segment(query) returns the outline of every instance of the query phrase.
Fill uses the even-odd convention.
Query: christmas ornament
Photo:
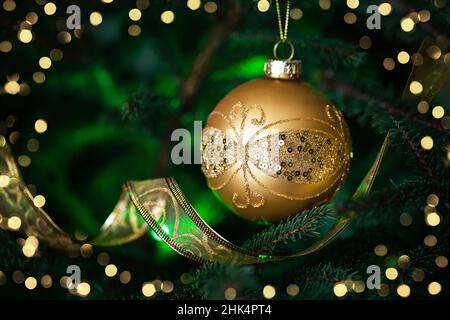
[[[325,203],[332,199],[348,173],[351,155],[351,142],[346,124],[341,113],[333,104],[317,93],[311,86],[300,80],[301,72],[301,61],[292,59],[294,55],[294,46],[287,38],[288,13],[283,33],[278,1],[276,1],[280,28],[280,40],[274,47],[275,59],[267,61],[265,65],[265,78],[253,80],[243,84],[233,90],[220,101],[209,117],[202,138],[202,169],[207,179],[209,187],[214,190],[226,206],[239,215],[250,220],[265,220],[276,222],[302,211]],[[278,50],[281,45],[288,45],[291,51],[289,58],[284,60],[278,58]]]

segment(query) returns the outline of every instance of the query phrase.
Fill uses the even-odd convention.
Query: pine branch
[[[319,235],[318,229],[323,225],[323,218],[332,211],[329,206],[322,206],[307,210],[280,224],[271,226],[267,229],[256,235],[245,243],[244,246],[250,250],[259,253],[273,254],[279,248],[281,244],[285,244],[293,245],[296,241],[308,238],[318,237]]]
[[[392,116],[396,116],[403,119],[407,119],[413,122],[421,125],[425,127],[432,128],[446,135],[450,135],[449,131],[444,129],[435,119],[429,119],[423,116],[420,116],[416,113],[409,112],[396,106],[394,103],[381,99],[377,96],[361,91],[353,85],[351,86],[347,84],[340,82],[335,78],[329,74],[324,83],[327,88],[333,89],[336,93],[341,94],[344,98],[355,99],[363,103],[365,107],[357,109],[352,107],[352,115],[356,115],[361,116],[361,114],[377,114],[378,118],[381,115],[376,111],[380,110],[386,114]],[[373,110],[370,106],[378,108],[378,110]],[[383,91],[381,90],[377,90],[378,93]],[[367,119],[367,116],[363,117]]]
[[[299,55],[306,61],[317,64],[331,66],[336,69],[338,66],[355,67],[361,65],[365,58],[365,53],[360,50],[355,46],[343,41],[339,39],[320,37],[300,38],[290,37],[291,41],[301,48]],[[229,48],[233,51],[243,51],[252,54],[256,51],[261,52],[271,52],[274,44],[279,40],[276,36],[271,33],[261,32],[263,33],[255,34],[238,33],[234,34],[230,37]]]
[[[239,295],[239,299],[251,297],[251,292],[253,292],[259,288],[259,283],[257,273],[257,266],[242,266],[219,264],[208,264],[202,266],[197,270],[192,287],[193,290],[198,297],[204,299],[223,299],[225,290],[231,287],[235,289]]]
[[[408,135],[406,131],[402,126],[399,121],[393,120],[395,128],[400,132],[400,133],[405,142],[409,147],[417,159],[420,164],[426,172],[428,176],[434,180],[435,180],[435,178],[433,172],[431,168],[428,164],[426,160],[423,156],[421,151]]]
[[[293,282],[299,284],[300,290],[300,295],[296,297],[299,299],[325,299],[334,297],[333,292],[333,288],[336,282],[344,281],[350,279],[354,281],[360,279],[359,272],[351,269],[351,268],[336,267],[329,263],[322,263],[312,267],[310,266],[301,268],[298,273]]]

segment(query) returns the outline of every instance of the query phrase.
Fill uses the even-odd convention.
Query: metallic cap
[[[266,78],[277,79],[292,80],[296,80],[300,79],[301,74],[302,64],[301,60],[288,60],[273,59],[266,61],[264,68]]]

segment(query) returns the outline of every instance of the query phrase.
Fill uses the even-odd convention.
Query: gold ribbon
[[[205,223],[186,198],[174,178],[162,178],[152,180],[127,182],[116,206],[102,227],[99,234],[91,243],[98,246],[107,246],[118,245],[130,242],[144,235],[149,227],[166,243],[175,251],[183,256],[199,262],[212,262],[246,264],[260,263],[283,260],[308,254],[320,249],[337,236],[351,221],[352,217],[340,217],[335,225],[322,237],[315,243],[308,248],[293,255],[277,256],[252,252],[233,244],[222,237],[211,227]],[[20,175],[18,168],[9,149],[6,145],[0,149],[0,174],[6,186],[0,188],[0,212],[8,218],[15,216],[21,218],[21,225],[20,230],[29,236],[35,236],[46,243],[51,247],[64,250],[79,250],[80,244],[59,228],[44,210],[35,206],[33,202],[33,197]],[[364,179],[354,196],[356,198],[363,197],[369,192],[389,145],[389,135],[387,135],[382,147],[371,169]]]

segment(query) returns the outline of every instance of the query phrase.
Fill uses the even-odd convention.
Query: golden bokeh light
[[[270,2],[267,0],[259,0],[257,3],[257,7],[258,11],[263,12],[267,12],[270,8]]]
[[[346,2],[347,6],[351,9],[355,9],[358,8],[359,4],[359,0],[347,0]]]
[[[439,119],[443,118],[445,114],[445,111],[443,107],[441,106],[435,106],[432,110],[432,114],[434,118]]]
[[[427,213],[425,221],[428,226],[430,226],[434,227],[439,225],[441,221],[440,215],[434,212],[432,212],[428,214]]]
[[[415,24],[412,18],[408,17],[407,18],[403,18],[400,22],[401,27],[403,31],[407,32],[411,32],[414,29],[415,25]]]
[[[5,175],[0,175],[0,188],[4,188],[8,186],[10,182],[10,180],[9,176]]]
[[[389,285],[388,285],[384,283],[380,285],[380,289],[377,290],[377,292],[380,297],[387,297],[389,295],[390,291]]]
[[[7,222],[8,228],[14,231],[16,231],[20,229],[22,222],[20,218],[16,216],[13,216],[9,218]]]
[[[409,297],[411,292],[410,288],[409,286],[405,284],[402,284],[397,287],[397,293],[400,297],[405,298]]]
[[[129,18],[133,21],[137,21],[140,20],[142,16],[142,12],[138,9],[136,8],[134,8],[130,10],[128,16],[129,14]]]
[[[12,50],[12,46],[11,42],[5,40],[5,41],[0,42],[0,52],[7,53],[11,51]]]
[[[355,14],[351,12],[344,14],[344,19],[345,23],[349,24],[353,24],[356,23],[357,19],[357,18],[356,14]]]
[[[409,86],[409,89],[412,94],[416,95],[420,95],[423,91],[423,85],[418,81],[412,81]]]
[[[369,49],[372,45],[372,39],[368,36],[362,36],[360,39],[359,44],[361,48],[365,50]]]
[[[63,57],[63,53],[61,49],[55,48],[50,51],[50,58],[54,61],[61,61]]]
[[[392,5],[389,3],[386,2],[379,5],[378,8],[379,13],[383,16],[388,16],[392,11]]]
[[[142,292],[145,297],[151,297],[156,293],[156,289],[155,285],[151,282],[147,282],[142,285]]]
[[[187,3],[187,7],[192,10],[197,10],[199,9],[201,5],[201,1],[199,0],[188,0]]]
[[[35,123],[34,127],[36,132],[40,134],[41,134],[47,131],[48,127],[47,122],[43,119],[38,119]]]
[[[13,281],[17,284],[19,284],[23,283],[25,279],[25,275],[22,271],[18,270],[17,270],[13,272],[12,277]]]
[[[410,214],[406,213],[402,213],[400,216],[400,224],[403,226],[410,226],[412,223],[412,216]]]
[[[51,59],[49,57],[45,56],[39,59],[39,66],[43,69],[49,69],[51,67],[52,63]]]
[[[412,277],[415,282],[422,282],[425,278],[425,274],[423,270],[416,268],[413,270]]]
[[[31,11],[32,12],[28,12],[25,18],[26,21],[32,25],[37,23],[38,21],[38,16],[35,12]]]
[[[204,6],[204,10],[208,13],[215,13],[217,11],[218,7],[216,3],[217,2],[211,1],[207,1],[209,2],[206,2]]]
[[[132,277],[131,273],[128,271],[122,271],[119,276],[119,279],[122,284],[127,284],[131,281]]]
[[[365,283],[362,281],[360,280],[358,280],[354,282],[352,286],[353,291],[357,293],[361,293],[364,292],[365,288]]]
[[[33,200],[33,203],[37,208],[41,208],[45,205],[46,201],[45,197],[41,195],[36,195],[38,196],[35,196]]]
[[[108,265],[110,260],[109,254],[105,252],[101,252],[97,257],[97,261],[99,265],[104,266]]]
[[[33,38],[33,34],[30,30],[26,29],[22,29],[18,32],[17,36],[19,40],[23,43],[29,43],[31,42]]]
[[[9,94],[14,95],[20,92],[20,85],[15,81],[9,81],[5,84],[4,88],[5,92]]]
[[[128,34],[131,36],[135,37],[140,35],[141,31],[141,30],[140,26],[133,24],[134,25],[130,25],[128,29]]]
[[[66,31],[63,31],[58,33],[56,38],[58,42],[62,44],[66,44],[70,43],[72,38],[70,33]]]
[[[105,267],[105,272],[106,276],[110,277],[114,277],[117,273],[118,271],[117,267],[113,264],[110,264]]]
[[[395,268],[389,267],[391,268],[386,269],[385,274],[386,278],[390,280],[395,280],[398,276],[398,272]]]
[[[441,284],[435,281],[433,282],[431,282],[428,286],[428,291],[430,295],[436,295],[440,293],[442,289],[442,288]]]
[[[410,257],[407,255],[402,255],[398,258],[397,262],[398,266],[402,269],[406,269],[410,266],[411,260],[410,262]]]
[[[167,10],[162,13],[160,18],[163,23],[168,24],[172,23],[175,19],[175,15],[173,11],[169,10]]]
[[[45,14],[50,15],[51,15],[55,14],[57,9],[56,5],[52,2],[49,2],[45,4],[44,9]]]
[[[33,246],[29,244],[25,244],[22,248],[22,253],[23,253],[25,257],[30,258],[34,256],[36,252],[36,248]]]
[[[224,292],[224,296],[226,300],[234,300],[236,298],[237,294],[236,289],[231,287],[229,288],[227,288]]]
[[[398,59],[399,63],[403,64],[407,64],[409,62],[410,58],[409,54],[405,51],[401,51],[397,56],[397,61]]]
[[[301,9],[297,8],[293,8],[290,12],[290,17],[294,20],[300,20],[303,16],[303,11]]]
[[[438,256],[437,258],[436,256],[435,262],[438,267],[442,268],[446,268],[448,265],[448,259],[444,256]]]
[[[321,9],[326,10],[330,9],[331,5],[331,1],[329,0],[319,0],[319,5]]]
[[[34,73],[33,74],[33,81],[34,81],[39,84],[43,83],[44,81],[45,83],[46,78],[45,74],[43,72],[39,71]]]
[[[265,285],[263,289],[263,295],[265,299],[271,299],[275,297],[276,293],[276,289],[271,285]]]
[[[141,10],[143,10],[147,9],[150,5],[150,0],[137,0],[136,3],[136,7]]]
[[[95,11],[91,13],[89,17],[89,22],[90,20],[91,25],[96,26],[100,25],[102,23],[103,19],[102,13]]]
[[[435,45],[432,45],[426,49],[426,51],[430,58],[434,59],[432,60],[437,60],[442,56],[442,52],[440,48],[439,47]]]
[[[347,294],[348,290],[346,285],[345,284],[341,282],[342,283],[336,283],[333,288],[333,293],[334,291],[335,296],[339,297],[343,297]]]
[[[426,200],[426,201],[429,206],[436,207],[439,203],[439,198],[438,196],[434,194],[429,194]]]
[[[28,95],[31,91],[31,90],[30,86],[26,83],[22,83],[21,85],[20,83],[20,89],[19,91],[20,95],[24,96]]]
[[[3,3],[3,9],[6,11],[14,11],[16,7],[16,5],[15,1],[11,0],[5,0]]]
[[[429,247],[432,247],[436,245],[437,243],[437,238],[433,235],[427,235],[424,239],[424,244]]]
[[[173,282],[169,281],[170,280],[166,280],[161,283],[161,290],[165,293],[169,293],[173,291],[174,287],[174,286]]]
[[[18,161],[17,161],[20,166],[23,167],[29,167],[31,164],[31,158],[29,156],[25,155],[22,155],[18,157]]]
[[[85,282],[81,282],[76,288],[76,293],[82,297],[87,297],[89,294],[91,290],[89,283]]]
[[[395,68],[395,61],[391,58],[385,58],[383,61],[383,66],[386,70],[391,71]]]
[[[388,250],[386,246],[381,244],[379,245],[377,245],[374,249],[375,254],[378,256],[385,256],[387,254]]]
[[[299,286],[295,284],[291,284],[286,287],[286,293],[290,296],[297,296],[299,294],[300,290]]]
[[[80,249],[80,253],[82,257],[87,258],[91,257],[93,253],[93,246],[91,244],[87,243],[86,243],[82,245],[81,245]]]
[[[37,284],[37,282],[36,278],[32,277],[27,277],[25,281],[25,286],[28,290],[32,290],[36,288]]]
[[[419,10],[419,14],[418,12],[420,22],[428,22],[431,18],[431,13],[427,10],[421,10],[420,12]]]
[[[48,288],[52,287],[53,283],[52,277],[49,275],[44,275],[43,277],[42,275],[40,282],[42,287],[47,288]]]
[[[420,101],[417,106],[417,108],[418,112],[422,114],[426,114],[427,113],[429,109],[429,105],[427,101]]]
[[[434,142],[431,136],[426,136],[422,138],[420,142],[421,146],[424,150],[431,150],[433,148]]]

